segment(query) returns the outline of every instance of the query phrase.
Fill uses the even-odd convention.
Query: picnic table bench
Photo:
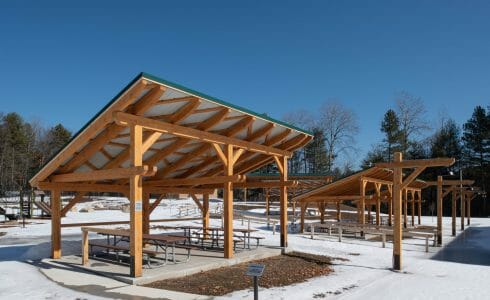
[[[341,222],[326,222],[324,223],[309,223],[311,237],[313,240],[315,232],[315,228],[324,229],[328,229],[328,235],[332,235],[332,229],[337,230],[339,242],[342,242],[342,234],[345,232],[361,233],[366,240],[366,234],[381,236],[382,247],[386,248],[386,235],[393,236],[393,228],[388,226],[381,225],[363,224]],[[434,241],[433,245],[435,246],[436,240],[436,235],[433,228],[412,228],[403,230],[403,236],[412,238],[416,237],[425,238],[425,251],[429,252],[429,239],[433,239]]]
[[[88,262],[89,253],[93,253],[93,248],[96,247],[114,251],[116,255],[116,258],[119,262],[119,254],[129,252],[130,250],[128,245],[117,244],[120,242],[129,242],[130,234],[129,230],[124,230],[104,228],[82,227],[82,264],[86,265]],[[151,258],[155,258],[161,254],[165,255],[164,263],[159,265],[164,265],[168,263],[169,253],[169,248],[170,246],[173,263],[177,263],[176,257],[175,248],[183,248],[187,250],[186,262],[190,259],[191,253],[191,247],[179,243],[187,241],[187,237],[169,235],[155,234],[143,234],[143,243],[150,244],[155,246],[155,250],[144,248],[143,247],[142,252],[146,258],[147,263],[150,268],[152,267]],[[88,232],[92,232],[103,235],[107,237],[107,242],[105,243],[98,241],[89,241],[88,236]],[[110,237],[113,236],[113,244],[110,243]]]

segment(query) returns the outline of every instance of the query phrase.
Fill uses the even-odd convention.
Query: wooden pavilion
[[[427,184],[415,179],[428,167],[450,166],[456,161],[452,158],[440,158],[403,161],[401,152],[396,152],[393,162],[377,163],[374,167],[357,173],[327,185],[298,196],[293,200],[301,202],[301,230],[304,230],[304,214],[309,203],[316,203],[321,213],[324,212],[323,204],[327,202],[337,203],[337,220],[340,220],[340,203],[344,201],[356,201],[358,210],[358,224],[366,224],[365,213],[366,203],[376,205],[376,224],[380,225],[380,207],[383,200],[388,203],[389,225],[393,225],[393,269],[401,271],[402,265],[402,208],[404,212],[404,226],[407,222],[408,200],[410,194],[412,213],[412,225],[414,221],[415,201],[418,205],[419,223],[421,211],[421,190]],[[437,222],[438,240],[441,240],[442,232],[442,222]],[[438,219],[442,219],[442,203],[438,203]],[[404,169],[412,170],[404,174]]]
[[[130,241],[131,275],[138,278],[142,272],[142,234],[149,231],[150,212],[156,205],[149,201],[151,195],[161,195],[167,193],[183,193],[202,196],[202,203],[197,204],[203,213],[203,226],[209,225],[209,194],[213,193],[215,188],[222,188],[224,201],[224,258],[233,257],[233,187],[243,188],[256,186],[257,182],[248,182],[245,174],[272,162],[276,162],[280,175],[279,180],[270,185],[280,189],[281,247],[287,247],[287,188],[295,183],[288,178],[288,159],[295,150],[307,144],[313,137],[310,133],[298,128],[190,89],[142,72],[75,135],[70,142],[49,161],[29,182],[34,187],[51,192],[52,227],[52,258],[61,258],[61,217],[88,192],[116,192],[125,195],[130,201]],[[74,199],[61,208],[61,192],[76,192]]]

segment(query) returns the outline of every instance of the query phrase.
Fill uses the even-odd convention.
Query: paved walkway
[[[473,226],[468,228],[456,238],[439,251],[432,259],[436,260],[453,262],[478,265],[490,266],[490,227],[485,227]]]

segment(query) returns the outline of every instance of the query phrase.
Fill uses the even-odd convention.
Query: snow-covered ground
[[[349,259],[347,261],[335,260],[334,272],[327,276],[315,278],[303,283],[282,287],[260,290],[261,299],[357,299],[361,298],[368,299],[486,299],[490,293],[490,266],[458,263],[436,260],[432,258],[440,248],[431,247],[429,253],[425,253],[424,240],[416,239],[408,239],[403,241],[403,272],[391,272],[392,244],[387,242],[387,248],[381,248],[381,242],[345,238],[340,244],[336,237],[318,236],[313,240],[307,235],[289,234],[289,249]],[[6,232],[6,236],[0,237],[0,299],[11,299],[16,296],[26,299],[96,299],[96,297],[66,288],[53,283],[38,271],[38,260],[49,256],[50,246],[49,240],[50,228],[50,221],[37,221],[25,227],[0,228],[0,232]],[[130,214],[117,210],[99,210],[89,213],[69,212],[63,223],[128,220]],[[179,216],[179,207],[194,203],[190,200],[166,200],[152,213],[152,219],[174,218]],[[63,242],[63,254],[80,254],[80,229],[76,227],[62,228]],[[279,235],[275,235],[262,224],[253,224],[266,239],[266,244],[279,246]],[[252,295],[250,290],[235,292],[220,298],[227,299],[249,299]],[[471,226],[490,230],[490,219],[474,219]],[[444,245],[450,244],[450,218],[444,218]],[[481,246],[490,257],[490,238],[481,241]],[[422,224],[435,226],[436,218],[423,217]],[[200,221],[181,221],[172,224],[197,223]],[[100,202],[112,201],[117,202],[123,199],[101,199]],[[187,217],[198,216],[197,212],[190,210]],[[211,202],[211,211],[215,209],[219,202]],[[76,207],[79,209],[93,204],[83,203]],[[241,221],[235,221],[235,227],[241,227]],[[219,225],[221,220],[211,220],[215,225]],[[254,214],[259,214],[260,210],[254,210]]]

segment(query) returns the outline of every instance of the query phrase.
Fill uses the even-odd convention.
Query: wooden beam
[[[404,179],[402,185],[402,189],[406,189],[417,177],[418,176],[427,168],[423,166],[422,166],[414,169],[411,174]]]
[[[249,151],[271,155],[286,156],[291,156],[291,152],[278,149],[275,148],[249,142],[212,133],[191,128],[168,123],[158,121],[143,117],[133,115],[121,112],[116,112],[114,115],[114,120],[121,125],[138,125],[148,129],[153,130],[158,132],[169,133],[173,135],[184,137],[190,139],[199,140],[205,142],[223,144],[229,144],[239,148],[243,148]]]
[[[75,156],[66,164],[60,169],[60,173],[68,173],[73,171],[84,162],[91,157],[109,141],[116,137],[125,127],[115,124],[110,124],[104,132],[88,143],[86,147]],[[158,100],[164,93],[165,89],[158,86],[153,88],[140,99],[135,105],[129,109],[133,113],[140,114],[147,110],[151,104]]]
[[[398,162],[385,162],[375,163],[376,167],[383,168],[391,168],[389,169],[398,168],[405,168],[428,167],[449,166],[455,163],[455,158],[433,158],[431,159],[409,160]]]
[[[177,121],[184,120],[200,105],[201,101],[202,100],[195,98],[189,100],[189,102],[175,112],[167,121],[167,122],[172,123],[179,122]]]
[[[30,182],[31,186],[36,187],[38,182],[43,181],[59,167],[63,163],[71,157],[88,141],[104,127],[108,123],[112,120],[112,112],[124,110],[134,101],[135,97],[139,96],[144,89],[147,82],[144,80],[138,80],[120,96],[118,100],[112,105],[102,114],[97,119],[92,122],[91,126],[87,127],[60,152],[45,166],[32,178]],[[105,140],[105,138],[101,138],[101,140]],[[80,159],[80,163],[84,162]],[[71,170],[64,170],[69,172]]]
[[[229,137],[235,136],[246,128],[253,123],[254,118],[249,118],[241,121],[235,124],[226,131],[226,132],[221,133]],[[188,177],[198,172],[207,167],[217,159],[214,157],[210,157],[197,166],[193,167],[180,176],[178,176],[182,178],[184,177]],[[247,138],[246,141],[253,142],[262,137],[263,137],[261,130],[259,130],[252,134],[252,136]],[[223,171],[221,166],[220,166],[206,173],[205,176],[213,176],[218,174]],[[264,145],[269,146],[273,146],[265,141]],[[287,133],[292,132],[288,128]],[[250,154],[251,153],[247,153],[242,156]]]
[[[360,216],[359,214],[358,222],[361,224],[365,224],[365,195],[366,197],[365,193],[367,181],[361,180],[360,181],[360,197],[359,202],[360,200],[359,206],[359,210]]]
[[[130,266],[130,276],[135,277],[142,277],[142,247],[143,241],[142,237],[143,233],[142,222],[142,176],[138,175],[131,175],[129,179],[130,187]],[[133,167],[137,167],[142,166],[143,153],[142,152],[142,134],[143,128],[138,125],[131,125],[130,130],[131,135],[130,142],[130,165]]]
[[[205,235],[207,236],[207,233],[206,228],[208,228],[210,224],[209,221],[209,215],[210,217],[209,210],[209,194],[203,194],[202,216],[202,223]]]
[[[74,197],[73,199],[69,201],[69,203],[65,205],[61,211],[61,217],[65,217],[67,212],[74,206],[79,202],[82,200],[86,193],[84,192],[78,192]]]
[[[166,194],[161,194],[150,206],[149,211],[149,215],[151,215],[151,214],[160,203],[163,199],[165,195]]]
[[[227,158],[224,153],[224,152],[220,145],[216,143],[212,143],[212,146],[215,151],[215,152],[217,155],[221,160],[224,165],[228,164],[228,162]]]
[[[51,197],[50,201],[51,207],[51,256],[53,259],[57,259],[61,258],[61,216],[60,212],[61,208],[61,191],[58,189],[52,189],[51,192]]]
[[[365,176],[362,176],[360,179],[365,181],[373,183],[377,183],[387,185],[392,185],[393,183],[392,181],[379,179]]]
[[[452,236],[456,236],[456,211],[457,199],[457,195],[454,191],[454,187],[451,189],[452,193],[451,210],[451,214],[452,220],[451,218],[452,232]]]
[[[381,197],[381,183],[375,183],[376,195],[376,225],[380,226],[380,215]]]
[[[443,179],[443,181],[442,185],[445,186],[456,186],[465,185],[470,186],[474,184],[474,180],[451,180]],[[426,185],[429,186],[437,186],[438,182],[436,181],[426,181]]]
[[[141,166],[125,168],[121,168],[107,169],[88,172],[83,172],[63,174],[56,175],[52,176],[51,181],[54,182],[78,182],[89,181],[112,180],[126,178],[134,175],[147,176],[152,176],[156,173],[157,169],[156,167],[150,167],[146,165],[145,166]]]
[[[442,176],[438,176],[437,179],[438,184],[437,187],[437,244],[438,246],[442,246],[442,214],[443,210],[442,191],[442,184],[443,180]]]
[[[281,228],[280,245],[284,254],[288,245],[287,226],[288,220],[287,216],[288,204],[288,198],[287,187],[285,184],[288,180],[288,159],[285,155],[278,160],[278,165],[280,165],[281,177],[280,182],[283,184],[280,188],[280,230]]]
[[[224,183],[223,190],[223,201],[224,207],[223,211],[224,225],[224,258],[233,258],[233,183],[229,181]],[[233,176],[233,145],[229,144],[225,146],[224,152],[227,162],[224,167],[224,176]]]
[[[216,184],[221,184],[229,181],[234,182],[238,182],[242,181],[246,178],[244,175],[240,175],[236,174],[237,175],[227,176],[201,177],[193,178],[185,178],[167,179],[146,181],[145,186],[172,186],[193,185]]]
[[[402,169],[400,166],[402,162],[402,156],[401,152],[396,152],[394,155],[394,162],[395,164],[393,178],[393,192],[394,214],[393,244],[393,269],[398,271],[402,269],[402,234],[401,217],[402,195]]]
[[[148,192],[143,192],[142,207],[142,212],[143,218],[142,223],[142,228],[143,234],[149,234],[150,232],[150,226],[149,222],[150,218],[150,201],[149,203],[150,197],[150,193]]]
[[[191,197],[200,210],[202,214],[202,212],[204,211],[203,203],[202,205],[201,203],[195,194],[191,194],[190,193]]]
[[[329,195],[325,196],[318,195],[316,196],[309,196],[311,197],[301,199],[300,201],[304,202],[321,201],[331,201],[335,202],[336,201],[349,201],[360,200],[362,196],[358,195],[345,195],[333,196]],[[369,196],[364,196],[364,200],[369,200],[373,198],[370,194]]]
[[[126,193],[129,191],[129,186],[125,185],[109,184],[104,184],[82,183],[64,183],[42,182],[38,182],[38,188],[42,190],[58,189],[62,191],[83,192],[105,192]]]

